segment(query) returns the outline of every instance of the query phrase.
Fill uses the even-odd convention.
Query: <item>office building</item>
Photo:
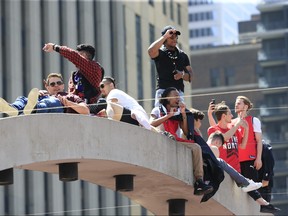
[[[257,13],[256,6],[253,2],[249,3],[249,1],[232,1],[210,0],[189,0],[189,5],[188,9],[189,17],[189,41],[190,49],[192,50],[222,45],[229,45],[238,43],[238,32],[237,23],[240,21],[249,19],[251,14]]]

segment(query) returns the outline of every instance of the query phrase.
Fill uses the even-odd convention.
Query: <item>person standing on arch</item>
[[[192,68],[187,54],[177,47],[178,37],[181,33],[172,26],[168,26],[164,27],[161,33],[161,37],[159,38],[150,45],[148,49],[148,53],[151,59],[153,59],[155,63],[157,71],[157,85],[155,97],[155,107],[159,105],[159,99],[166,88],[170,87],[174,87],[179,91],[181,101],[184,102],[184,81],[191,82],[193,73]]]

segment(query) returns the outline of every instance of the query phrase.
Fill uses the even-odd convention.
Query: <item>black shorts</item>
[[[138,125],[139,127],[139,122],[131,117],[131,111],[129,109],[123,108],[122,116],[121,117],[120,121],[135,125]]]

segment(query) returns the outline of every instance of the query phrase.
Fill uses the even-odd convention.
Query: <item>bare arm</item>
[[[185,104],[180,102],[179,107],[180,107],[180,111],[182,115],[183,120],[184,121],[180,122],[180,127],[185,135],[185,137],[188,133],[188,125],[186,112],[186,108]]]
[[[256,159],[254,163],[255,168],[258,170],[262,167],[262,159],[261,161],[263,147],[262,140],[262,133],[255,132],[255,136],[257,144],[257,152]]]
[[[215,104],[211,104],[213,103],[211,101],[209,104],[208,110],[208,114],[207,112],[208,116],[209,125],[212,126],[216,125],[216,122],[213,116],[213,113],[215,108]]]
[[[189,82],[191,82],[193,77],[193,71],[191,66],[189,65],[187,66],[186,67],[186,71],[188,71],[188,73],[185,73],[183,77],[183,80]]]
[[[149,124],[155,127],[157,127],[174,115],[174,113],[173,112],[169,112],[167,115],[163,116],[162,116],[159,118],[158,118],[153,114],[151,114],[149,122],[151,123]]]
[[[241,124],[244,129],[244,136],[240,145],[241,150],[242,149],[245,149],[247,144],[249,131],[249,127],[247,122],[246,121],[246,120],[241,119]]]
[[[163,44],[166,40],[168,38],[172,36],[172,34],[173,33],[176,33],[176,30],[170,29],[171,30],[167,30],[165,34],[158,39],[150,45],[148,49],[148,53],[151,59],[152,58],[156,58],[159,54],[159,50]],[[169,32],[173,32],[171,33]]]
[[[64,96],[62,96],[58,95],[57,97],[63,105],[65,107],[69,107],[76,111],[76,112],[80,114],[84,114],[86,115],[90,114],[89,108],[88,107],[85,102],[77,103],[73,102],[69,100]]]
[[[243,123],[244,120],[239,118],[238,117],[236,124],[228,131],[224,134],[223,133],[224,139],[225,141],[229,140],[236,132],[239,127],[240,126],[245,123]],[[245,120],[246,123],[247,125],[247,123]],[[247,144],[247,139],[246,142]],[[245,131],[246,133],[246,130]]]

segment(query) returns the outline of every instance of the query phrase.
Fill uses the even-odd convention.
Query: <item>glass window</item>
[[[220,86],[220,72],[219,68],[214,68],[210,69],[210,77],[211,87],[215,87]]]
[[[235,84],[235,72],[234,68],[225,68],[225,73],[224,71],[225,77],[225,84],[226,86],[230,86]]]

